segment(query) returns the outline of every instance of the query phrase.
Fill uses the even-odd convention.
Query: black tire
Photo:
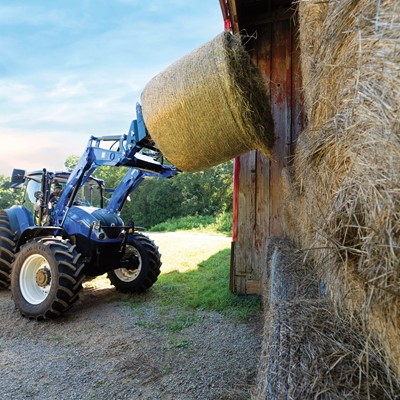
[[[84,264],[80,261],[81,255],[71,243],[58,237],[46,237],[33,240],[24,245],[16,256],[11,275],[11,292],[16,307],[24,317],[39,320],[56,318],[71,307],[78,298],[78,293],[82,287]]]
[[[7,289],[10,285],[10,281],[11,267],[15,257],[15,249],[16,247],[15,234],[12,232],[9,220],[7,215],[4,211],[0,211],[0,289]]]
[[[145,291],[151,287],[156,282],[159,275],[161,266],[160,255],[158,248],[150,238],[138,233],[130,234],[127,241],[126,252],[124,260],[130,259],[132,268],[128,269],[124,267],[113,270],[107,273],[108,278],[118,291],[125,293],[140,293]]]

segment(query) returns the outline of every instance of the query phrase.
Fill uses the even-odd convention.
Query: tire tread
[[[8,216],[3,209],[0,213],[0,289],[7,289],[10,285],[11,280],[10,277],[12,268],[12,264],[15,258],[16,240],[16,236],[12,231]]]
[[[149,289],[156,282],[161,271],[161,264],[160,255],[158,248],[152,240],[146,236],[140,233],[134,233],[128,240],[128,244],[142,250],[141,254],[142,258],[142,270],[139,276],[133,281],[128,284],[119,280],[114,271],[110,271],[107,275],[112,285],[114,285],[117,290],[123,293],[141,293]]]
[[[37,239],[31,240],[22,247],[15,260],[15,268],[16,272],[12,276],[12,290],[14,302],[23,316],[40,321],[46,319],[54,319],[67,311],[78,298],[78,294],[82,287],[84,266],[84,262],[80,261],[81,254],[77,252],[76,246],[71,244],[69,240],[62,239],[58,237],[44,237]],[[42,248],[44,244],[47,254],[52,256],[58,271],[58,280],[51,283],[57,285],[56,289],[48,294],[54,298],[46,298],[40,305],[40,307],[35,307],[28,303],[23,297],[19,289],[18,284],[19,277],[18,274],[24,261],[24,256],[25,252],[35,251],[35,246]],[[75,265],[70,261],[77,260]]]

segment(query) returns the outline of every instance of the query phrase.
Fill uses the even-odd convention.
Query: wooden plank
[[[237,9],[236,0],[228,0],[228,8],[229,6],[231,20],[233,32],[238,33],[239,31],[239,25]]]
[[[269,187],[269,174],[270,164],[269,162],[262,153],[257,153],[256,174],[256,200],[254,237],[252,259],[252,265],[253,267],[251,277],[256,280],[261,280],[265,266],[266,242],[270,234],[269,229]]]
[[[260,295],[261,293],[261,281],[259,280],[247,280],[246,283],[246,292],[244,292],[248,295]]]
[[[237,278],[236,276],[236,293],[242,294],[246,294],[246,277],[242,276],[238,276]]]
[[[269,189],[270,185],[270,162],[262,155],[258,153],[257,164],[256,197],[256,227],[255,244],[257,248],[261,242],[269,236],[270,232],[270,226],[269,222],[270,218]],[[259,27],[257,32],[258,36],[256,51],[257,55],[257,65],[263,78],[269,103],[266,107],[270,107],[271,101],[271,53],[272,47],[271,43],[272,37],[272,24],[268,24],[262,27]]]
[[[272,156],[271,167],[270,190],[270,203],[271,209],[270,224],[271,228],[270,233],[273,236],[282,236],[283,232],[280,215],[281,197],[281,172],[289,155],[287,148],[287,143],[290,143],[291,139],[290,130],[291,132],[291,38],[290,21],[281,21],[273,24],[272,44],[271,89],[271,109],[274,122],[276,140]]]
[[[267,25],[258,27],[256,32],[257,38],[254,42],[254,53],[253,60],[256,64],[263,78],[266,92],[268,95],[269,102],[271,99],[270,87],[271,73],[271,46],[272,24]]]
[[[252,269],[250,278],[254,280],[260,280],[262,276],[265,262],[265,244],[269,234],[269,215],[270,211],[269,202],[269,177],[270,163],[261,152],[256,152],[256,159],[255,202],[255,221],[253,241],[252,264]],[[265,106],[270,108],[270,99],[271,57],[271,42],[272,24],[258,27],[257,32],[257,38],[254,42],[254,59],[263,78],[265,83],[265,88],[269,102]],[[246,284],[246,291],[251,290],[254,295],[253,289],[251,289]],[[261,291],[261,286],[258,287]],[[252,288],[257,287],[253,285]]]
[[[238,207],[239,211],[238,220],[238,239],[236,249],[236,273],[251,273],[252,269],[253,232],[255,223],[255,174],[256,152],[252,151],[241,156],[240,161],[241,168],[239,174],[239,186]]]

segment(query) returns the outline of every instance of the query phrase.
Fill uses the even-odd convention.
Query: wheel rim
[[[24,262],[21,268],[19,282],[21,293],[26,300],[31,304],[39,304],[45,300],[50,292],[51,284],[50,266],[46,258],[39,254],[35,254],[28,257]]]
[[[130,246],[129,252],[128,250],[127,253],[126,257],[129,258],[133,256],[137,257],[138,263],[138,267],[135,269],[120,268],[115,270],[114,271],[118,279],[124,282],[131,282],[135,280],[139,275],[141,271],[142,267],[142,260],[141,256],[139,252],[136,248]]]

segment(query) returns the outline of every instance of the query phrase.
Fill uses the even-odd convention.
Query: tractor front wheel
[[[15,260],[11,275],[11,286],[12,296],[16,307],[24,317],[40,320],[56,318],[71,307],[72,303],[78,299],[78,293],[82,286],[84,264],[80,261],[81,255],[69,241],[56,237],[45,237],[30,241],[22,247]]]
[[[137,233],[129,235],[127,242],[125,255],[123,258],[124,263],[129,263],[130,267],[124,267],[109,271],[107,275],[112,285],[114,285],[118,291],[125,293],[138,293],[143,292],[151,287],[156,282],[159,275],[161,266],[160,255],[157,247],[152,240],[142,234]]]
[[[14,260],[15,254],[15,236],[11,229],[10,223],[7,215],[4,211],[0,211],[0,289],[4,289],[9,287],[10,283],[11,266]]]

